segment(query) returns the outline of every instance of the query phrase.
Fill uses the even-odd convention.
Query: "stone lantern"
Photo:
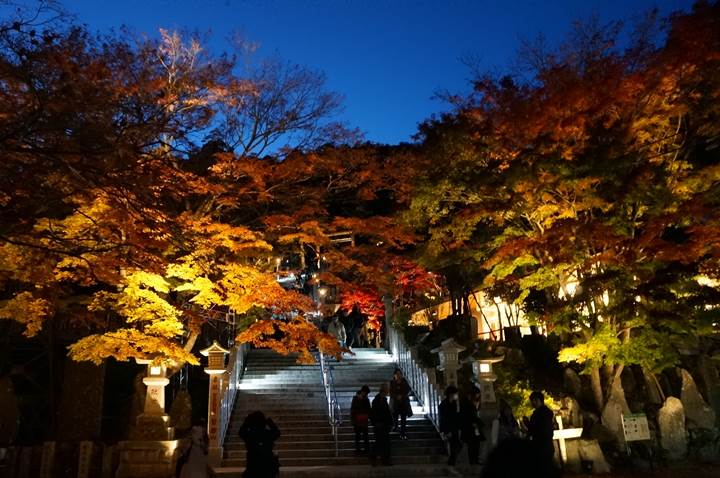
[[[167,367],[165,362],[157,363],[149,359],[136,359],[136,363],[147,366],[147,374],[142,381],[147,387],[143,412],[137,419],[137,433],[148,439],[173,440],[174,431],[170,424],[169,416],[165,412],[165,388],[168,384],[169,380],[166,375]]]
[[[146,376],[142,380],[147,387],[143,412],[136,418],[136,425],[131,432],[131,439],[127,441],[121,441],[118,445],[118,464],[116,478],[154,478],[160,476],[170,476],[174,471],[174,462],[178,454],[179,441],[174,439],[174,429],[170,423],[170,418],[165,412],[165,388],[169,381],[167,377],[167,362],[155,362],[150,359],[135,359],[138,364],[147,366]],[[173,366],[172,362],[168,365]]]
[[[499,357],[485,358],[480,358],[472,360],[472,367],[475,380],[481,391],[481,401],[483,408],[491,408],[495,406],[496,400],[493,383],[497,378],[492,369],[493,364],[503,360],[504,356]]]
[[[222,402],[225,385],[226,377],[225,355],[231,353],[219,345],[215,340],[212,345],[207,348],[200,351],[202,355],[208,357],[208,365],[204,370],[210,377],[209,385],[207,429],[208,435],[208,460],[211,465],[219,465],[222,458],[223,450],[221,440],[220,428],[222,425],[220,421],[222,409]]]
[[[459,359],[459,353],[467,349],[466,348],[457,343],[452,337],[443,341],[440,347],[434,349],[430,352],[439,354],[440,365],[437,369],[442,371],[444,376],[444,386],[457,385],[457,372],[460,366]]]

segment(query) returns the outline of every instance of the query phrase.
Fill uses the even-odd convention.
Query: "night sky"
[[[196,30],[211,35],[208,46],[213,51],[231,50],[229,39],[238,31],[247,40],[261,45],[255,56],[275,56],[326,72],[329,88],[345,96],[345,107],[339,118],[350,126],[359,127],[370,141],[392,143],[410,140],[419,122],[446,108],[443,102],[431,98],[439,89],[462,93],[469,91],[470,70],[461,59],[478,58],[482,69],[497,73],[507,71],[513,63],[521,39],[532,39],[542,32],[551,44],[560,41],[576,19],[586,19],[596,13],[601,20],[624,19],[629,20],[656,5],[662,14],[691,7],[692,1],[674,0],[504,0],[220,0],[64,0],[65,7],[92,30],[104,31],[122,25],[130,26],[134,32],[156,35],[159,28]]]

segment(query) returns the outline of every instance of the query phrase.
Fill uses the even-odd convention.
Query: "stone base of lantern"
[[[159,440],[166,441],[174,439],[174,427],[170,426],[170,417],[167,415],[150,415],[142,414],[136,418],[136,424],[132,431],[131,436],[133,440],[143,441],[150,440]]]
[[[179,440],[151,440],[146,441],[123,441],[118,444],[119,464],[115,478],[170,478],[175,476],[175,466],[181,450]]]

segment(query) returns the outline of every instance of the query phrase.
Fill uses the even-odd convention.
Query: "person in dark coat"
[[[279,462],[273,451],[274,442],[280,437],[280,432],[278,428],[270,418],[266,418],[262,412],[257,411],[248,415],[241,426],[239,432],[240,438],[244,440],[247,452],[246,455],[246,469],[243,474],[243,478],[277,478],[279,475]]]
[[[355,441],[355,451],[360,453],[360,439],[362,434],[364,444],[364,451],[369,454],[369,446],[368,429],[371,410],[371,405],[368,396],[370,390],[368,386],[364,385],[356,394],[352,399],[351,408],[351,421],[354,429]]]
[[[448,465],[454,466],[456,461],[457,456],[462,446],[460,439],[460,433],[462,418],[460,403],[457,388],[451,385],[446,388],[445,393],[445,397],[439,405],[439,422],[440,431],[448,447]]]
[[[403,377],[402,372],[399,368],[396,368],[392,379],[390,383],[390,388],[391,406],[393,417],[393,429],[398,430],[398,418],[400,418],[400,439],[407,439],[406,430],[406,425],[407,417],[412,415],[412,411],[409,396],[411,390],[407,380]]]
[[[387,383],[383,383],[378,393],[374,398],[372,402],[371,413],[371,420],[373,425],[375,442],[374,447],[373,464],[375,464],[375,460],[380,457],[384,465],[391,465],[390,457],[391,453],[390,438],[390,432],[393,420],[387,400],[387,396],[389,392],[389,388]]]
[[[527,435],[530,439],[536,454],[543,468],[546,472],[547,476],[552,476],[554,466],[553,461],[555,452],[553,443],[554,425],[553,421],[554,413],[544,404],[544,395],[538,391],[533,391],[530,396],[530,401],[534,410],[529,420],[526,420]]]
[[[480,450],[481,443],[485,441],[484,428],[484,421],[480,418],[481,408],[481,392],[477,387],[473,387],[468,401],[461,404],[462,421],[461,424],[461,435],[462,441],[468,446],[468,459],[470,465],[479,464]]]
[[[498,415],[494,420],[492,425],[491,440],[491,444],[493,447],[497,446],[503,441],[507,439],[519,437],[519,428],[518,423],[513,414],[511,406],[504,400],[500,400],[498,407]]]

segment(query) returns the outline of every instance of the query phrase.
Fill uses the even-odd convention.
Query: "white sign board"
[[[641,441],[650,440],[650,433],[647,418],[644,413],[637,413],[635,414],[622,414],[622,420],[625,439],[627,442],[636,441]]]

